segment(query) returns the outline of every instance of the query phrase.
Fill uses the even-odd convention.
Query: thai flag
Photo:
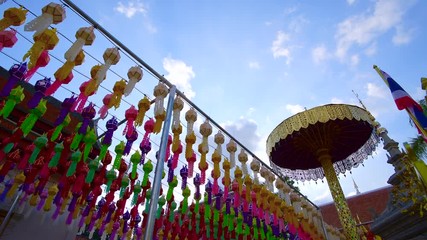
[[[390,90],[395,102],[398,109],[401,110],[405,109],[413,116],[413,120],[418,122],[423,129],[427,129],[427,118],[422,109],[421,105],[414,100],[396,81],[385,72],[379,69],[378,67],[374,66],[374,67],[380,74],[388,86]]]

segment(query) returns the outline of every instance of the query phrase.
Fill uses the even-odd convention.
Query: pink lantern
[[[14,46],[18,39],[17,40],[16,34],[16,30],[12,29],[13,30],[5,30],[0,32],[0,51],[5,47],[10,48]]]

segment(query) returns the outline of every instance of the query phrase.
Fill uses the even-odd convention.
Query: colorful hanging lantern
[[[38,137],[37,137],[35,141],[34,142],[35,148],[30,157],[28,161],[29,164],[34,164],[34,163],[40,152],[43,148],[45,148],[48,141],[47,137],[46,135],[42,135]]]
[[[143,188],[148,185],[149,174],[151,173],[153,169],[153,166],[150,159],[149,161],[148,161],[143,165],[143,169],[144,173],[143,180],[141,184],[141,185]]]
[[[10,8],[5,10],[3,14],[3,18],[1,19],[0,20],[0,31],[2,31],[11,26],[18,26],[22,25],[25,21],[28,10],[22,8],[22,7],[20,8]]]
[[[174,176],[172,180],[173,181],[168,182],[168,189],[166,197],[166,199],[169,203],[170,202],[174,200],[173,196],[174,194],[173,195],[174,188],[178,185],[178,181],[176,176]]]
[[[138,82],[142,79],[143,75],[142,69],[138,66],[132,66],[128,71],[127,75],[129,79],[129,81],[126,86],[124,90],[124,95],[127,96],[131,93],[135,86],[137,82]]]
[[[132,155],[130,159],[130,161],[132,164],[132,168],[131,173],[130,175],[132,180],[136,179],[137,177],[137,168],[140,161],[141,155],[139,151],[135,151]]]
[[[97,88],[90,90],[92,91],[87,91],[88,89],[88,85],[92,82],[99,71],[101,67],[100,65],[96,65],[91,68],[90,75],[91,75],[91,79],[82,83],[79,88],[80,92],[80,93],[72,109],[77,112],[81,113],[82,110],[86,102],[89,97],[96,93]]]
[[[54,123],[54,127],[55,125],[56,127],[50,139],[51,141],[55,141],[59,136],[61,134],[62,130],[65,126],[68,126],[71,121],[71,118],[69,114],[74,103],[76,99],[74,95],[69,98],[65,98],[63,102],[61,104],[61,109],[59,114],[57,118]]]
[[[231,166],[230,163],[227,158],[225,158],[222,166],[224,170],[224,176],[222,182],[223,180],[224,190],[224,198],[227,199],[230,185],[231,184],[230,171]]]
[[[24,61],[23,63],[17,64],[12,65],[8,72],[9,72],[9,77],[7,82],[3,87],[3,88],[0,93],[0,97],[6,97],[9,95],[11,91],[19,81],[23,80],[27,70],[27,65]]]
[[[159,82],[154,89],[155,102],[154,111],[154,116],[156,120],[155,127],[154,125],[153,133],[159,133],[161,129],[162,124],[166,116],[166,112],[164,108],[164,100],[168,93],[168,89],[164,83],[160,82]]]
[[[106,77],[106,74],[111,65],[115,65],[119,62],[120,58],[119,49],[117,48],[107,48],[104,53],[103,56],[104,62],[105,63],[100,66],[99,70],[94,77],[89,83],[86,89],[85,90],[85,94],[88,95],[93,92],[96,92],[99,86]]]
[[[192,158],[194,152],[192,148],[193,144],[195,144],[196,140],[196,137],[194,132],[193,129],[194,124],[197,119],[197,114],[193,107],[189,109],[186,113],[185,117],[187,122],[187,134],[185,139],[186,145],[185,156],[187,160],[187,161],[191,158]],[[192,174],[192,169],[189,164],[189,170],[191,176]]]
[[[124,141],[121,141],[117,146],[116,144],[115,150],[116,156],[113,165],[113,169],[119,169],[121,162],[121,158],[122,158],[125,147],[125,145]]]
[[[116,110],[120,105],[121,100],[126,86],[126,82],[124,79],[120,79],[122,80],[118,81],[114,84],[112,96],[111,97],[108,106],[109,108],[114,107],[115,107]]]
[[[113,94],[110,93],[105,95],[102,101],[103,102],[103,106],[99,109],[98,114],[99,114],[101,119],[105,119],[105,118],[107,115],[111,99]]]
[[[115,131],[116,131],[118,127],[118,123],[117,119],[113,116],[111,119],[106,122],[106,128],[107,130],[101,142],[101,148],[100,153],[98,157],[98,162],[102,161],[104,158],[107,152],[108,148],[111,144],[112,143],[112,139],[114,132]]]
[[[50,78],[48,78],[44,77],[46,78],[37,81],[34,87],[35,91],[31,99],[28,101],[27,106],[31,109],[35,108],[39,103],[41,99],[45,97],[45,92],[47,88],[51,85],[50,80]]]
[[[20,127],[23,133],[23,136],[27,136],[32,129],[34,125],[39,118],[44,115],[47,109],[46,105],[47,101],[48,100],[42,99],[39,103],[36,108],[31,109],[30,112],[22,123]]]
[[[133,130],[132,134],[129,136],[127,135],[125,136],[127,140],[124,150],[123,155],[126,156],[130,153],[133,143],[137,140],[138,136],[138,132],[136,130],[134,126],[132,126]]]
[[[173,106],[172,123],[172,129],[176,129],[180,127],[180,113],[182,110],[184,106],[184,102],[183,101],[179,95],[178,94],[175,98]]]
[[[220,169],[221,156],[218,152],[217,149],[215,149],[213,154],[212,155],[212,161],[214,164],[213,169],[211,174],[213,179],[214,179],[213,188],[212,190],[214,195],[218,194],[219,190],[218,178],[219,178],[221,174]]]
[[[181,189],[184,190],[187,186],[188,170],[187,166],[183,166],[180,171],[180,174],[182,181],[181,185]]]
[[[140,163],[143,164],[144,164],[146,154],[151,150],[150,135],[152,132],[154,128],[154,120],[150,118],[149,121],[148,119],[144,125],[144,128],[145,132],[142,140],[139,146],[139,147],[141,151],[141,159]]]
[[[110,192],[110,188],[112,183],[113,183],[113,179],[114,180],[117,178],[115,169],[110,169],[112,170],[107,171],[106,176],[107,181],[106,184],[106,188],[105,192]]]
[[[62,84],[66,84],[70,83],[74,76],[72,72],[73,68],[82,64],[84,60],[85,56],[83,51],[80,51],[74,61],[71,61],[67,60],[61,67],[56,70],[54,74],[55,80],[55,82],[47,89],[46,94],[48,96],[52,95]]]
[[[227,151],[230,153],[230,158],[229,158],[230,160],[231,168],[234,168],[236,166],[235,161],[235,154],[237,150],[237,147],[235,141],[232,139],[231,138],[229,142],[226,146]]]
[[[51,168],[57,167],[61,154],[64,149],[64,146],[62,142],[61,143],[57,143],[54,148],[54,153],[55,153],[53,157],[51,158],[49,162],[48,167]]]
[[[92,103],[83,109],[81,116],[82,115],[83,120],[80,127],[77,132],[70,147],[73,150],[77,149],[83,137],[87,132],[90,127],[89,126],[90,123],[95,116],[96,115],[96,111]]]
[[[87,132],[83,138],[84,147],[83,154],[83,160],[86,164],[90,151],[91,151],[93,146],[97,141],[97,136],[94,129],[92,128],[90,128]]]
[[[246,164],[248,160],[248,156],[243,148],[242,148],[239,154],[238,155],[238,159],[241,164],[241,168],[244,175],[248,175],[249,174],[248,171],[247,164]]]
[[[206,161],[206,156],[209,150],[208,139],[209,135],[211,135],[212,131],[212,127],[207,119],[200,127],[200,133],[202,136],[202,143],[199,145],[198,149],[201,155],[201,159],[199,164],[199,168],[201,171],[201,180],[202,184],[204,184],[206,177],[206,170],[208,169],[208,165]]]
[[[138,113],[138,112],[134,106],[132,104],[131,107],[125,111],[126,125],[123,131],[123,134],[127,136],[131,136],[135,129],[133,125]]]
[[[84,45],[88,46],[92,45],[95,39],[94,29],[93,25],[89,27],[82,27],[77,30],[75,36],[76,40],[69,49],[65,52],[64,56],[67,61],[70,62],[74,62],[78,55],[83,52],[82,49]]]
[[[223,144],[225,140],[224,141],[224,136],[220,130],[219,130],[217,134],[216,133],[214,137],[214,141],[217,145],[217,148],[216,149],[219,155],[222,156],[222,144]]]
[[[49,56],[48,51],[53,49],[59,41],[56,31],[56,29],[47,29],[39,34],[33,36],[34,43],[27,53],[23,57],[23,61],[29,57],[28,71],[25,78],[27,82],[37,70],[38,68],[46,66],[50,60]]]
[[[35,31],[34,35],[38,35],[39,34],[46,29],[52,24],[57,24],[62,22],[65,18],[66,17],[65,10],[62,5],[51,2],[49,4],[42,8],[42,15],[25,24],[24,29],[26,31]]]
[[[0,50],[1,52],[4,47],[9,48],[13,47],[18,40],[16,36],[16,30],[12,29],[10,30],[8,30],[0,31]]]
[[[259,184],[258,173],[260,169],[260,164],[259,160],[258,160],[254,158],[251,163],[250,166],[250,167],[254,174],[254,177],[253,177],[255,184]]]
[[[6,119],[10,114],[16,105],[17,104],[21,102],[24,98],[25,96],[23,92],[24,91],[23,87],[19,86],[18,86],[12,90],[7,98],[7,100],[4,105],[2,109],[0,111],[0,116],[1,116]]]
[[[77,166],[81,159],[82,155],[80,151],[78,149],[77,151],[71,154],[71,164],[70,164],[67,172],[66,175],[68,177],[72,176],[75,173]]]
[[[138,112],[137,117],[135,120],[135,126],[141,126],[143,122],[145,115],[145,114],[150,108],[151,103],[147,97],[148,96],[144,96],[144,98],[139,101],[138,106]],[[153,126],[154,128],[154,123]]]

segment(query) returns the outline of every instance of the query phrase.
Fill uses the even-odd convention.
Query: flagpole
[[[388,82],[387,81],[384,77],[377,65],[373,65],[373,67],[380,76],[387,86],[389,86]]]

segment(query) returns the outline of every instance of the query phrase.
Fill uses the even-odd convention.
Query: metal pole
[[[151,66],[146,63],[139,57],[116,38],[82,10],[71,1],[69,0],[62,0],[60,1],[69,7],[84,19],[91,24],[109,39],[117,45],[120,49],[124,51],[132,57],[135,61],[139,63],[155,76],[162,82],[171,88],[172,84],[162,75],[155,71]],[[239,145],[249,154],[256,159],[266,168],[270,171],[274,173],[280,179],[285,182],[287,181],[282,177],[267,164],[259,159],[253,152],[248,149],[230,134],[223,128],[207,114],[186,97],[183,93],[176,89],[176,94],[178,95],[189,104],[197,111],[207,118],[207,120],[214,125],[231,139],[235,141]],[[319,208],[313,203],[305,196],[300,192],[294,188],[295,193],[296,192],[311,203],[317,208]]]
[[[2,224],[0,226],[0,236],[4,234],[3,233],[9,220],[10,219],[16,205],[22,193],[22,191],[19,191],[16,196],[7,214],[3,220]]]
[[[150,203],[150,207],[148,215],[147,225],[145,229],[144,238],[146,240],[152,239],[157,207],[160,190],[161,184],[162,175],[164,167],[164,160],[166,156],[167,145],[170,125],[171,125],[171,117],[173,108],[175,93],[176,95],[176,87],[173,85],[169,92],[169,97],[166,111],[166,115],[161,138],[159,158],[157,161],[155,173],[152,188]]]
[[[324,222],[323,215],[320,209],[318,210],[320,213],[320,218],[323,231],[325,238],[327,240],[329,239],[328,233],[327,233]]]

